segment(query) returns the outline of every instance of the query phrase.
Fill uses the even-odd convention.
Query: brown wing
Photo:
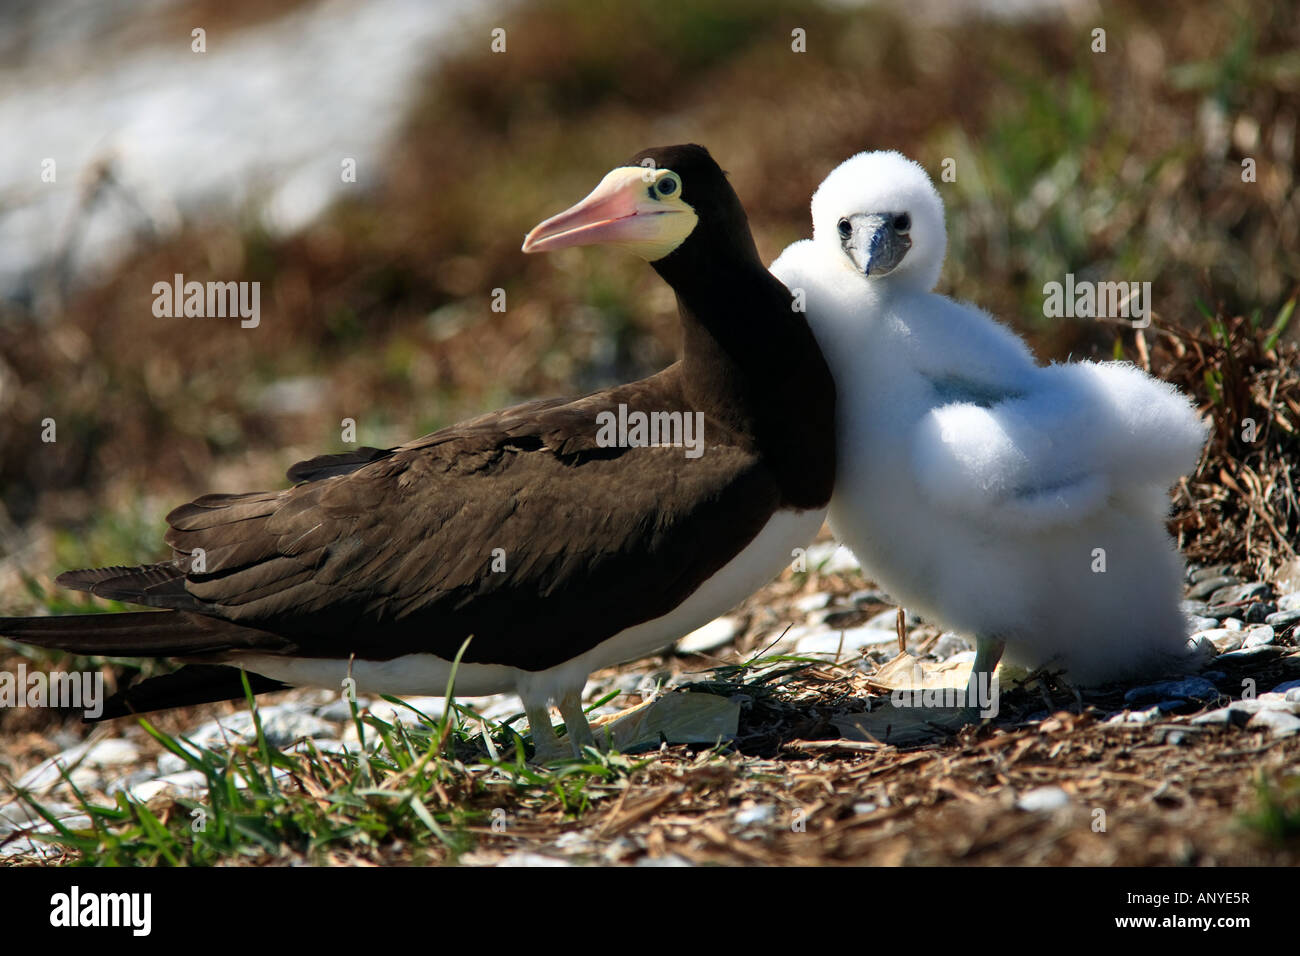
[[[751,448],[706,421],[704,455],[688,459],[680,447],[601,448],[596,445],[596,412],[625,403],[632,409],[674,411],[676,367],[648,380],[570,402],[531,403],[453,426],[381,454],[363,450],[355,460],[296,466],[299,474],[328,474],[280,492],[205,496],[172,512],[167,537],[177,561],[148,569],[134,598],[129,577],[111,573],[87,589],[110,587],[121,600],[140,600],[151,587],[155,605],[199,612],[284,637],[298,654],[386,659],[421,650],[452,658],[466,636],[474,634],[466,660],[539,669],[555,665],[630,626],[670,611],[754,536],[779,500],[777,487]]]

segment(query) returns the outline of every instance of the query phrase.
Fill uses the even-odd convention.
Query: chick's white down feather
[[[770,268],[791,290],[802,290],[808,318],[837,384],[839,476],[829,515],[833,530],[894,599],[933,622],[974,638],[1003,638],[1006,659],[1029,667],[1050,663],[1083,685],[1127,678],[1169,667],[1183,656],[1187,632],[1180,609],[1182,561],[1164,526],[1170,485],[1195,466],[1206,431],[1185,395],[1127,363],[1077,362],[1039,366],[1022,340],[983,311],[933,293],[947,246],[942,202],[924,169],[896,152],[859,153],[832,172],[812,200],[814,238],[790,245]],[[909,247],[897,267],[883,275],[864,275],[846,253],[836,228],[841,218],[858,214],[900,215],[910,216]]]

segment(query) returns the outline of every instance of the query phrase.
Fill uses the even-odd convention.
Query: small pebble
[[[775,814],[775,806],[768,804],[761,804],[748,808],[738,810],[734,817],[736,825],[741,827],[765,824],[769,822]]]
[[[1227,585],[1216,590],[1209,595],[1209,604],[1213,606],[1225,604],[1240,604],[1256,600],[1267,600],[1272,594],[1272,586],[1265,582],[1249,582],[1251,583]]]
[[[1187,629],[1188,634],[1194,634],[1200,631],[1214,629],[1219,626],[1219,622],[1216,618],[1194,615],[1186,616]]]
[[[1300,609],[1285,611],[1280,610],[1267,616],[1263,622],[1275,628],[1286,627],[1300,622]]]
[[[810,614],[815,611],[825,609],[831,605],[834,596],[829,592],[819,592],[802,597],[795,601],[794,605],[797,610],[804,614]]]
[[[1231,617],[1222,621],[1222,626],[1228,630],[1239,631],[1244,630],[1246,625],[1244,621],[1235,617]]]
[[[1253,625],[1246,633],[1242,646],[1245,648],[1249,648],[1272,644],[1275,637],[1274,629],[1267,625]]]
[[[1233,564],[1217,564],[1194,569],[1189,567],[1187,577],[1190,583],[1197,584],[1211,578],[1220,577],[1230,574],[1233,568]]]
[[[1290,736],[1300,731],[1300,718],[1290,713],[1269,709],[1258,711],[1250,720],[1247,725],[1247,729],[1267,729],[1272,737]]]
[[[351,720],[351,703],[347,698],[340,695],[339,697],[320,707],[315,711],[315,715],[319,718],[337,723]],[[358,698],[355,703],[359,714],[371,704],[370,698]]]
[[[512,853],[495,865],[499,867],[568,867],[573,865],[570,861],[529,851],[520,850]]]
[[[1112,724],[1148,724],[1157,720],[1163,715],[1161,710],[1157,705],[1146,709],[1121,711],[1110,717],[1105,723]]]
[[[1265,623],[1267,618],[1271,615],[1276,612],[1276,605],[1269,602],[1254,602],[1249,605],[1243,615],[1244,621],[1249,624],[1254,624]]]
[[[87,753],[84,762],[87,767],[112,768],[133,765],[141,759],[141,749],[132,741],[120,738],[106,738],[94,744]]]
[[[870,604],[895,604],[892,598],[882,590],[873,588],[856,591],[849,595],[849,600],[859,606]]]
[[[664,867],[690,867],[694,865],[679,855],[670,853],[657,857],[640,857],[633,865],[637,867],[659,868]]]
[[[1236,618],[1241,611],[1236,605],[1220,605],[1222,606],[1210,607],[1205,611],[1204,616],[1213,618],[1219,621],[1223,621],[1230,618]]]
[[[801,655],[833,655],[839,652],[843,658],[855,656],[861,649],[875,645],[897,643],[896,633],[882,629],[862,626],[841,631],[827,630],[808,635],[800,639],[794,646],[794,653]]]
[[[1193,642],[1200,640],[1208,641],[1219,654],[1239,648],[1243,642],[1244,636],[1242,632],[1228,628],[1216,628],[1193,634],[1189,640]]]
[[[1281,652],[1283,649],[1273,645],[1261,645],[1252,647],[1235,650],[1219,655],[1218,661],[1239,661],[1258,656],[1267,656]]]
[[[853,625],[860,620],[862,612],[858,607],[847,609],[832,609],[824,612],[817,616],[818,623],[826,627],[837,629]]]
[[[373,702],[369,708],[370,714],[387,723],[399,723],[405,726],[418,726],[425,722],[416,712],[426,715],[429,720],[437,721],[443,716],[446,704],[442,697],[403,697],[406,706],[393,704],[383,700]],[[328,732],[318,735],[322,737],[336,737],[336,728],[328,728]]]
[[[852,573],[860,570],[860,563],[849,548],[831,543],[812,544],[807,550],[807,565],[810,570],[823,575]]]
[[[1150,704],[1171,699],[1192,700],[1216,700],[1220,693],[1213,683],[1200,677],[1188,677],[1178,680],[1165,681],[1130,689],[1125,695],[1125,702],[1130,705],[1139,705]]]
[[[947,660],[956,654],[973,650],[970,642],[960,635],[945,632],[932,647],[931,654],[941,660]]]
[[[157,796],[166,793],[174,797],[191,798],[207,795],[207,780],[203,773],[196,770],[187,770],[130,785],[121,788],[129,798],[138,802],[145,803]]]
[[[1057,786],[1043,786],[1029,790],[1018,799],[1016,805],[1019,809],[1030,812],[1040,812],[1053,811],[1069,805],[1070,799],[1068,794],[1061,788]]]
[[[1191,719],[1191,723],[1197,725],[1226,725],[1232,721],[1232,707],[1222,707],[1197,715]]]
[[[1241,584],[1241,579],[1230,575],[1223,575],[1207,578],[1197,583],[1187,592],[1187,597],[1194,600],[1208,598],[1216,592],[1224,588]]]
[[[1283,595],[1277,600],[1277,607],[1279,612],[1288,611],[1300,611],[1300,590]]]
[[[866,621],[862,627],[887,630],[896,632],[897,626],[897,608],[891,608],[874,615]],[[905,616],[905,627],[909,629],[920,626],[924,623],[920,617],[908,612]]]

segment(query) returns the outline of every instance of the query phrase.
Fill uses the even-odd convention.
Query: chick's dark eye
[[[665,177],[658,182],[657,187],[659,193],[664,196],[672,195],[676,191],[677,185],[676,180],[671,177]]]
[[[846,239],[850,238],[852,234],[852,226],[847,218],[841,218],[838,223],[838,232],[841,238]]]
[[[910,230],[911,224],[910,216],[906,213],[901,213],[894,217],[893,226],[896,232],[902,233],[906,233]]]

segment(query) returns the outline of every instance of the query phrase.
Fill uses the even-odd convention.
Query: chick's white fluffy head
[[[906,214],[910,219],[910,229],[906,232],[911,245],[897,266],[885,275],[862,278],[866,281],[905,285],[925,291],[932,290],[938,280],[946,249],[946,233],[942,200],[923,167],[894,150],[860,153],[843,162],[823,181],[813,196],[811,206],[815,242],[821,247],[823,256],[835,255],[847,269],[856,269],[854,263],[843,251],[839,225],[841,219],[858,215]]]

